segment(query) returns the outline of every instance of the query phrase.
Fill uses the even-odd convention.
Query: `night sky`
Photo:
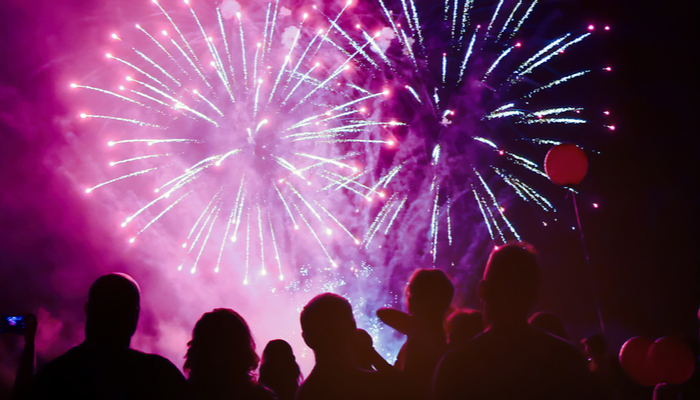
[[[698,2],[685,1],[550,1],[545,4],[575,15],[570,20],[612,25],[610,35],[591,53],[614,71],[596,82],[584,96],[611,110],[616,130],[594,139],[590,146],[601,153],[590,159],[590,171],[580,187],[579,209],[591,267],[585,264],[579,233],[562,224],[543,229],[539,220],[527,214],[527,206],[513,206],[513,219],[525,239],[533,243],[543,256],[544,280],[539,308],[561,315],[574,340],[599,331],[590,280],[592,273],[609,339],[615,349],[631,336],[646,335],[652,338],[676,334],[697,340],[700,299],[700,265],[697,253],[699,192],[697,147],[699,130],[693,118],[698,115]],[[85,205],[84,197],[65,170],[61,155],[73,143],[59,132],[73,129],[73,107],[55,83],[66,79],[64,67],[72,55],[101,46],[102,26],[121,19],[129,10],[124,6],[97,24],[93,16],[106,6],[100,2],[68,1],[57,2],[4,0],[0,9],[0,315],[35,312],[48,323],[40,327],[39,362],[49,360],[76,343],[81,324],[80,313],[90,283],[102,273],[124,269],[141,282],[148,282],[153,296],[166,299],[183,296],[167,275],[138,266],[152,264],[154,255],[125,246],[121,238],[99,221],[105,210],[95,205]],[[0,340],[0,394],[9,386],[20,341],[4,336]],[[177,308],[168,308],[156,316],[143,314],[140,328],[143,336],[158,341],[158,320],[179,314]],[[571,200],[559,191],[555,199],[562,214],[574,215]],[[482,268],[486,252],[481,251],[471,261],[476,271]],[[465,295],[464,304],[476,307],[474,293]],[[601,204],[597,210],[590,207],[592,201]],[[74,322],[62,326],[61,318]],[[161,343],[148,348],[157,349],[165,345]],[[181,359],[170,359],[180,367]]]

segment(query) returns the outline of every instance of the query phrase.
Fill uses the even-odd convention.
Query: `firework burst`
[[[379,210],[364,243],[366,248],[383,245],[384,241],[372,242],[380,231],[391,241],[391,227],[411,214],[427,215],[428,236],[427,251],[435,265],[440,247],[449,248],[455,241],[452,211],[459,202],[461,209],[476,208],[482,216],[491,239],[497,244],[522,237],[505,214],[505,198],[516,196],[535,207],[542,216],[544,227],[557,210],[554,204],[539,189],[548,179],[541,160],[548,149],[564,140],[577,142],[570,133],[573,125],[588,125],[614,130],[614,126],[600,122],[610,114],[606,110],[602,118],[578,105],[571,105],[573,96],[557,93],[561,88],[595,74],[611,71],[609,67],[583,69],[566,65],[568,72],[560,74],[558,61],[567,53],[576,50],[595,33],[595,26],[589,25],[577,32],[568,32],[549,40],[528,36],[525,28],[542,19],[537,16],[538,1],[516,0],[506,1],[445,0],[440,12],[433,12],[411,0],[396,2],[378,0],[384,17],[396,37],[391,69],[416,71],[403,76],[397,90],[409,108],[420,110],[420,126],[411,123],[411,129],[420,129],[421,144],[427,150],[417,164],[428,171],[420,194],[393,195]],[[506,194],[501,192],[504,183],[511,190]],[[466,207],[462,199],[474,199]],[[607,26],[597,31],[610,30]]]
[[[341,192],[369,201],[373,196],[385,196],[380,187],[387,184],[397,172],[381,175],[368,166],[373,153],[394,145],[391,129],[402,123],[377,117],[375,110],[389,93],[380,79],[356,70],[377,64],[379,35],[344,31],[342,20],[352,5],[351,0],[335,10],[332,18],[314,6],[301,10],[287,8],[276,0],[249,11],[233,1],[226,1],[214,10],[197,11],[191,3],[162,5],[152,0],[157,16],[124,32],[111,34],[115,51],[105,54],[112,74],[124,77],[115,90],[103,85],[70,84],[84,96],[97,95],[105,105],[79,114],[84,120],[100,120],[113,137],[107,141],[110,157],[121,157],[104,163],[118,171],[113,177],[84,190],[88,194],[107,186],[139,181],[139,186],[152,185],[150,191],[140,190],[137,197],[147,199],[119,223],[129,233],[131,243],[165,219],[175,218],[188,228],[178,233],[182,238],[182,263],[176,268],[194,273],[203,264],[218,272],[227,265],[226,251],[232,251],[244,260],[243,284],[248,284],[254,271],[260,276],[273,274],[283,281],[285,268],[296,268],[282,260],[292,247],[312,242],[327,260],[327,269],[339,267],[328,246],[346,243],[354,246],[361,243],[362,233],[351,230],[332,212]],[[199,209],[194,218],[182,215],[182,210]]]

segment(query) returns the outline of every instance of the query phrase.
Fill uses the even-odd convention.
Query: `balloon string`
[[[576,217],[581,239],[583,249],[585,257],[589,270],[589,276],[596,306],[599,322],[601,328],[601,332],[605,335],[605,330],[600,305],[598,299],[595,283],[593,276],[593,269],[591,265],[582,228],[578,210],[575,192],[573,189],[569,189],[572,195]]]

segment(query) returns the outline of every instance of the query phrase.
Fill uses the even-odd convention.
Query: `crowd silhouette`
[[[381,321],[407,337],[393,366],[374,349],[371,335],[357,327],[350,301],[334,293],[320,293],[307,303],[300,314],[301,336],[315,356],[315,366],[304,380],[290,343],[280,339],[269,341],[259,359],[251,330],[245,319],[234,310],[221,308],[205,313],[195,324],[183,365],[184,375],[168,359],[129,348],[139,319],[141,293],[138,285],[129,275],[114,273],[99,277],[90,288],[86,305],[85,341],[47,364],[34,375],[34,338],[38,324],[32,315],[25,321],[25,347],[21,357],[13,391],[14,399],[167,399],[200,400],[208,399],[281,400],[409,399],[416,400],[481,399],[651,399],[652,393],[629,390],[632,384],[609,351],[604,335],[594,335],[581,341],[581,351],[571,342],[560,318],[547,312],[530,313],[537,302],[540,271],[534,250],[527,243],[515,242],[495,248],[491,253],[476,291],[481,303],[481,311],[451,307],[455,288],[449,277],[439,269],[417,269],[411,277],[405,291],[407,312],[386,308],[375,311]],[[686,399],[676,386],[660,384],[652,396],[656,399]]]

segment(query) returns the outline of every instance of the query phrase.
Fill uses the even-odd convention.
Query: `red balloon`
[[[649,350],[649,359],[654,368],[660,371],[660,378],[662,382],[673,384],[681,384],[688,380],[694,372],[695,362],[692,351],[680,340],[672,337],[664,337],[656,340]]]
[[[650,360],[649,355],[651,348],[654,344],[652,340],[640,337],[633,337],[626,342],[622,347],[619,354],[620,363],[624,371],[633,379],[640,384],[646,386],[654,386],[661,382],[661,374],[659,369],[655,368]]]
[[[581,182],[587,173],[588,165],[588,161],[585,152],[574,144],[560,144],[550,149],[545,158],[545,172],[552,182],[558,185],[575,185]]]

